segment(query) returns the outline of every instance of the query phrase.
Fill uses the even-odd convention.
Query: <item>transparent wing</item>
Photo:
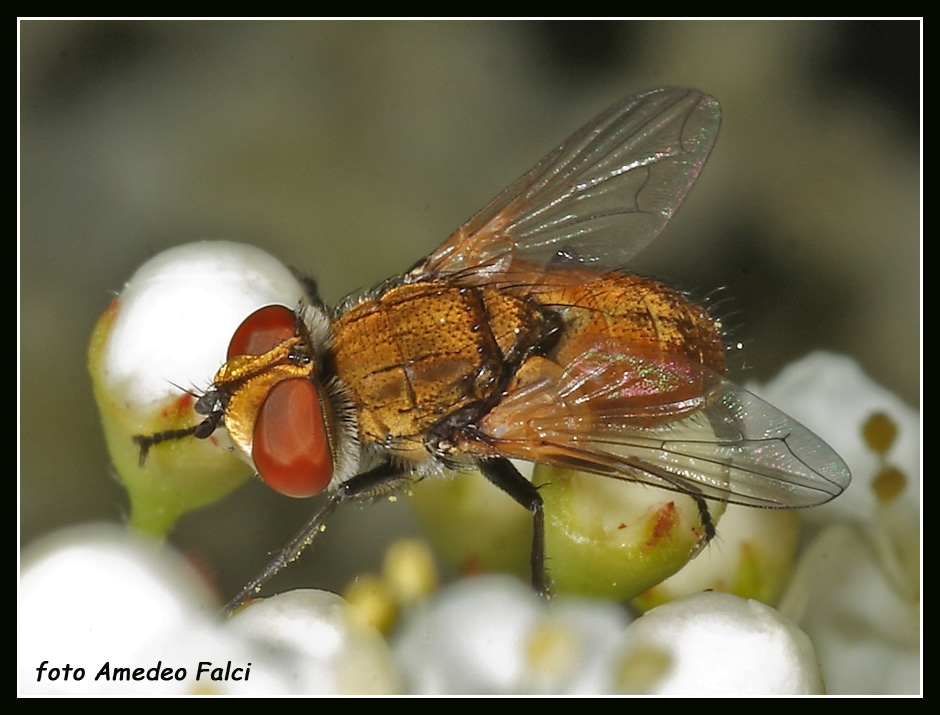
[[[556,377],[543,377],[515,388],[479,423],[487,441],[504,456],[575,469],[749,506],[776,508],[808,507],[824,503],[838,496],[849,485],[849,471],[839,456],[815,434],[764,401],[694,361],[654,351],[639,353],[622,345],[619,350],[610,341],[586,351]]]
[[[717,100],[694,89],[668,88],[636,95],[616,104],[573,135],[498,196],[410,272],[415,280],[436,275],[478,271],[483,279],[507,272],[514,260],[544,265],[563,257],[604,271],[619,268],[660,233],[695,181],[713,145],[721,121]]]

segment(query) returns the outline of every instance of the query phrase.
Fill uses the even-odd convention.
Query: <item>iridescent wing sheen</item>
[[[692,360],[653,351],[640,354],[626,344],[618,349],[608,341],[594,349],[588,349],[555,377],[543,377],[510,389],[506,396],[479,424],[483,442],[503,456],[598,474],[738,504],[772,508],[808,507],[824,503],[838,496],[849,485],[849,471],[839,456],[817,436],[763,400]]]
[[[561,144],[533,168],[494,199],[410,272],[411,279],[426,279],[436,275],[462,273],[472,280],[498,282],[514,261],[543,266],[560,258],[602,271],[618,269],[659,234],[683,200],[707,159],[720,125],[720,109],[716,99],[690,88],[667,88],[636,95],[614,105]]]

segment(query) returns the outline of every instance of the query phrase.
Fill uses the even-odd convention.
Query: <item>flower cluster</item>
[[[634,601],[636,616],[615,601],[561,596],[548,602],[509,576],[468,576],[439,589],[421,556],[395,557],[381,579],[363,579],[344,598],[320,591],[296,591],[253,601],[229,619],[196,574],[172,550],[113,527],[86,527],[54,535],[23,555],[19,619],[19,690],[24,693],[95,694],[548,694],[717,694],[914,693],[920,689],[920,556],[919,415],[868,379],[852,360],[819,352],[792,365],[772,383],[749,388],[826,438],[853,470],[853,485],[840,499],[804,514],[802,536],[796,513],[729,508],[722,518],[717,539],[689,566]],[[192,396],[175,387],[209,383],[233,328],[244,315],[263,303],[297,304],[304,290],[291,273],[257,250],[232,244],[195,244],[163,255],[141,270],[100,324],[92,344],[90,363],[104,426],[115,464],[132,497],[132,526],[162,536],[179,516],[235,488],[252,472],[219,440],[184,440],[142,467],[129,435],[172,429],[192,420]],[[178,307],[160,311],[171,298],[191,307],[200,301],[214,295],[212,320],[188,324]],[[217,297],[237,285],[232,300]],[[473,544],[473,551],[486,554],[489,545]]]

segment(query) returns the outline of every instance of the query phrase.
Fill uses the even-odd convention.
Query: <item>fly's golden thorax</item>
[[[506,356],[527,348],[541,337],[545,321],[535,304],[490,288],[475,288],[440,282],[419,282],[395,287],[376,298],[361,302],[334,321],[332,348],[337,376],[344,382],[358,411],[359,435],[363,443],[379,443],[405,453],[423,449],[422,433],[441,418],[465,406],[488,399],[499,386],[508,368]]]

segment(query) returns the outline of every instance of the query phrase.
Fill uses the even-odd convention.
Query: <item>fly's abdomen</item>
[[[564,366],[595,336],[616,340],[626,345],[634,345],[640,350],[653,350],[690,359],[720,374],[725,373],[725,355],[718,326],[703,308],[684,295],[656,281],[644,277],[617,273],[611,273],[582,285],[574,285],[542,292],[536,296],[539,301],[560,314],[563,324],[563,335],[554,353],[555,360]]]

